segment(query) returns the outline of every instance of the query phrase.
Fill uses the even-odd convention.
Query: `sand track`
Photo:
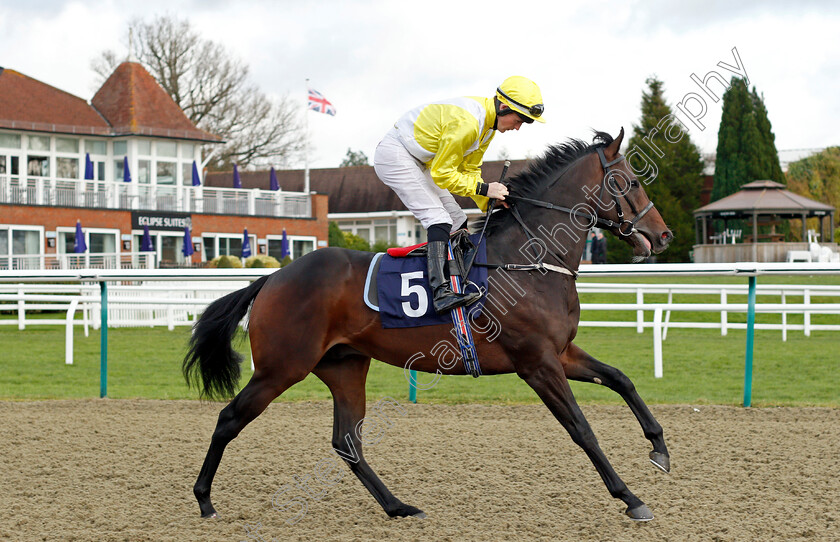
[[[212,490],[220,520],[201,520],[191,490],[222,404],[182,401],[88,400],[80,401],[0,402],[0,457],[3,463],[0,491],[0,540],[231,540],[406,540],[840,540],[840,409],[749,409],[722,407],[660,406],[651,409],[664,428],[672,458],[672,474],[661,473],[647,461],[649,446],[627,407],[589,406],[583,408],[605,452],[628,486],[651,507],[657,519],[638,525],[622,515],[623,505],[610,497],[590,462],[543,406],[437,406],[402,404],[406,414],[390,413],[391,426],[382,423],[379,442],[365,449],[366,458],[393,492],[405,502],[423,508],[429,519],[390,520],[348,469],[332,470],[331,403],[274,404],[229,445]],[[276,503],[298,502],[283,511],[271,507],[272,496],[286,486]],[[295,485],[295,479],[307,481],[317,500]],[[306,513],[294,524],[287,523],[306,501]],[[332,486],[320,485],[316,472],[324,479],[342,477]],[[246,528],[261,523],[258,533],[248,537]]]

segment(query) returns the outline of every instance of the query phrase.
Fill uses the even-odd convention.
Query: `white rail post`
[[[168,305],[167,308],[166,317],[168,330],[170,331],[174,330],[175,325],[174,324],[174,310],[172,305]]]
[[[25,324],[26,316],[25,311],[24,290],[22,284],[18,291],[19,298],[17,303],[18,323],[18,330],[25,330]]]
[[[668,324],[670,320],[671,311],[669,308],[665,313],[663,328],[662,339],[663,341],[667,339]],[[668,299],[667,301],[668,305],[671,305],[673,300],[673,293],[670,288],[668,291]]]
[[[662,343],[662,309],[657,307],[654,311],[653,326],[654,354],[654,374],[655,378],[663,378]]]
[[[637,333],[643,333],[644,327],[644,311],[641,309],[637,311]],[[636,292],[636,303],[639,305],[643,305],[644,301],[644,294],[641,288],[638,288]]]
[[[721,312],[721,336],[726,336],[728,331],[727,328],[727,313],[724,309]],[[721,289],[721,299],[720,301],[722,306],[727,305],[727,293],[725,289]]]
[[[79,302],[78,299],[73,299],[71,302],[66,315],[66,343],[65,364],[69,365],[73,365],[74,333],[74,320],[75,312]]]
[[[782,322],[782,338],[783,342],[786,342],[787,333],[786,324],[786,320],[787,312],[783,310],[781,314]],[[786,302],[786,297],[785,292],[786,291],[782,290],[781,295],[781,303],[784,305]]]
[[[811,333],[811,325],[810,312],[804,311],[804,336],[809,337]],[[810,292],[809,288],[804,290],[803,303],[805,305],[810,305]]]

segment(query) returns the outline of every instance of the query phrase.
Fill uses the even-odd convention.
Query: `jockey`
[[[404,114],[378,145],[374,157],[374,168],[380,180],[395,191],[399,198],[427,230],[429,282],[434,294],[433,304],[436,312],[443,313],[479,300],[480,292],[456,293],[452,291],[446,268],[448,239],[451,233],[466,226],[466,216],[451,195],[470,196],[482,211],[487,209],[490,197],[503,201],[509,190],[499,182],[483,182],[480,169],[484,155],[496,131],[519,130],[523,123],[545,122],[542,118],[544,108],[539,87],[531,80],[516,75],[506,79],[497,89],[494,98],[474,97],[461,97],[424,104]]]

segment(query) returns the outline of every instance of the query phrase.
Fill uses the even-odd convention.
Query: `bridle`
[[[515,202],[526,203],[543,208],[564,212],[590,221],[594,218],[597,225],[603,228],[616,230],[621,237],[626,238],[638,232],[635,226],[655,205],[651,200],[641,211],[637,211],[635,206],[627,195],[630,189],[630,184],[627,190],[622,192],[619,188],[615,179],[615,174],[609,169],[624,160],[624,156],[620,155],[608,163],[601,146],[596,149],[604,174],[599,195],[599,199],[603,202],[603,193],[606,188],[612,195],[618,218],[618,222],[585,213],[579,210],[556,205],[542,200],[510,195],[505,196],[505,200],[512,200],[510,208],[512,214],[524,231],[535,254],[538,268],[546,267],[541,256],[533,246],[534,243],[541,244],[552,257],[573,277],[577,279],[577,272],[569,267],[562,258],[548,247],[545,242],[540,242],[523,220]],[[619,195],[624,198],[634,215],[630,220],[625,219]],[[549,189],[561,179],[562,173],[550,184]],[[628,184],[633,182],[633,179],[628,179]]]

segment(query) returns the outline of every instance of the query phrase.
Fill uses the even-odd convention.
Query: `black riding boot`
[[[429,241],[427,250],[429,282],[434,295],[433,303],[435,311],[439,314],[444,314],[457,307],[471,304],[478,300],[481,296],[479,292],[463,293],[453,293],[446,271],[447,264],[447,243],[442,241]]]

